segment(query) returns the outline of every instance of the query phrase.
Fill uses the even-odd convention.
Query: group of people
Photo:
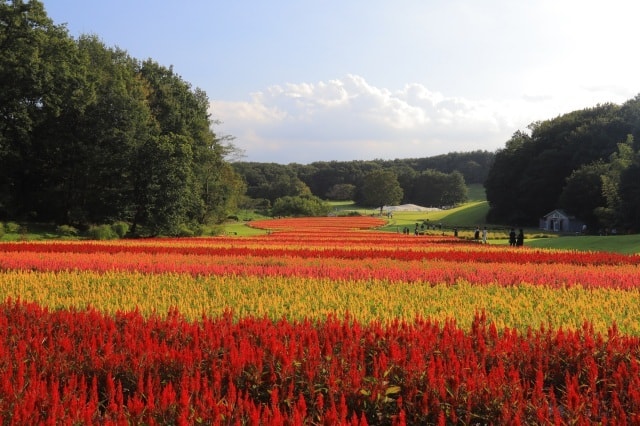
[[[516,234],[515,229],[511,228],[509,235],[509,245],[512,246],[523,246],[524,242],[524,236],[523,229],[520,229],[518,234]]]
[[[511,227],[509,234],[509,246],[523,246],[524,242],[524,234],[523,229],[519,229],[519,233],[516,234],[515,229]],[[487,243],[487,227],[485,226],[481,231],[479,227],[476,227],[474,235],[474,239],[479,242],[482,235],[482,243],[485,244]]]
[[[487,232],[487,227],[485,226],[482,231],[482,243],[485,244],[487,243],[487,236],[488,230]],[[479,241],[480,237],[480,232],[481,232],[479,227],[476,227],[474,234],[474,239],[477,241]]]
[[[519,233],[516,233],[515,229],[511,227],[509,234],[509,245],[518,247],[524,245],[524,234],[523,229],[519,229]],[[474,241],[481,242],[487,245],[488,231],[485,225],[482,230],[478,227],[475,228],[474,237]],[[425,227],[424,222],[421,226],[416,222],[414,232],[415,236],[424,234]],[[402,233],[406,235],[410,234],[410,227],[403,227]],[[454,226],[453,231],[455,237],[458,237],[458,228]],[[436,229],[435,224],[432,229]]]

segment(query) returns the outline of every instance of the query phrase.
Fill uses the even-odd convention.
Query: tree
[[[175,74],[171,67],[167,68],[150,59],[140,64],[140,75],[148,86],[147,101],[159,133],[172,139],[179,135],[182,146],[188,146],[191,151],[191,159],[188,166],[192,175],[185,190],[192,194],[188,199],[189,205],[185,206],[184,222],[202,222],[212,217],[212,197],[211,190],[222,176],[217,169],[221,167],[222,149],[210,128],[211,123],[208,113],[208,99],[205,93],[198,89],[192,90],[191,85]],[[163,210],[165,206],[157,206]]]
[[[388,169],[392,171],[396,174],[399,183],[403,191],[403,196],[402,203],[413,203],[412,197],[414,193],[414,189],[416,182],[416,178],[420,172],[418,172],[409,166],[403,163],[395,164],[392,168]]]
[[[191,190],[194,177],[192,168],[193,154],[188,137],[176,135],[162,135],[148,140],[139,152],[138,165],[145,172],[136,175],[134,195],[136,203],[131,232],[136,234],[138,225],[143,225],[151,235],[177,235],[181,226],[185,225],[188,220],[188,209],[196,196]]]
[[[201,214],[196,220],[200,223],[220,223],[230,215],[233,211],[237,209],[246,191],[246,187],[240,175],[233,169],[232,165],[221,158],[216,161],[212,161],[199,165],[197,172],[197,178],[199,179],[201,196],[203,203],[203,208]]]
[[[567,177],[572,170],[566,170],[567,154],[553,149],[549,149],[538,153],[534,161],[530,161],[522,171],[515,186],[517,195],[513,201],[523,215],[518,222],[525,223],[535,223],[534,218],[540,218],[553,209],[557,208],[558,200]]]
[[[587,224],[590,229],[596,229],[599,227],[598,218],[595,213],[596,209],[606,206],[606,200],[603,195],[602,184],[602,176],[607,172],[608,166],[604,161],[597,161],[592,163],[585,165],[576,170],[568,177],[558,202],[559,207],[574,215]]]
[[[633,137],[629,135],[626,141],[618,144],[618,152],[613,153],[610,157],[607,170],[601,177],[602,181],[602,191],[603,195],[606,200],[606,206],[598,211],[601,222],[608,226],[615,226],[620,219],[622,215],[621,209],[622,195],[620,191],[620,183],[622,174],[633,164],[635,158],[635,154],[633,150]]]
[[[33,204],[47,204],[42,198],[49,184],[48,178],[42,175],[42,165],[50,169],[55,166],[39,156],[44,145],[34,134],[43,124],[59,117],[68,109],[81,108],[84,83],[78,64],[77,50],[63,26],[55,26],[46,14],[42,3],[35,0],[24,2],[20,0],[10,2],[0,0],[0,165],[0,216],[25,217],[35,214]]]
[[[255,163],[233,163],[233,167],[238,173],[244,177],[247,189],[247,195],[252,198],[257,199],[264,198],[273,203],[277,199],[286,196],[291,196],[310,195],[311,191],[305,183],[298,178],[293,168],[287,166],[274,163]]]
[[[620,199],[621,225],[627,229],[636,232],[640,229],[640,160],[637,158],[638,154],[636,154],[636,161],[632,164],[621,174],[620,179],[619,190],[621,195]]]
[[[506,144],[505,148],[498,150],[484,185],[490,208],[487,219],[491,222],[498,223],[517,223],[522,221],[525,216],[524,212],[520,211],[517,202],[520,196],[517,185],[520,178],[521,171],[525,168],[529,161],[530,154],[533,150],[533,142],[528,134],[517,130]]]
[[[637,201],[631,199],[637,192],[637,183],[632,182],[637,172],[632,166],[638,164],[638,156],[634,150],[634,139],[632,135],[628,135],[626,141],[618,144],[618,151],[612,154],[606,170],[601,176],[602,184],[602,193],[606,201],[606,206],[601,208],[597,209],[596,213],[601,223],[609,227],[614,227],[622,225],[629,226],[634,226],[632,218],[635,214]],[[622,184],[624,177],[624,186]]]
[[[308,193],[307,195],[297,196],[286,196],[278,199],[273,203],[272,214],[274,216],[296,216],[300,217],[311,216],[325,216],[329,213],[331,208],[329,204],[323,201],[319,198]]]
[[[380,207],[381,213],[384,205],[394,205],[399,203],[402,199],[403,195],[403,191],[398,181],[396,174],[390,171],[382,170],[377,170],[367,174],[362,180],[359,190],[359,194],[358,203],[364,206],[371,207]]]
[[[134,176],[141,172],[135,161],[139,152],[148,140],[159,134],[146,100],[147,90],[145,84],[138,76],[138,62],[121,49],[109,49],[96,36],[81,36],[77,42],[86,72],[87,85],[83,86],[91,100],[78,114],[64,114],[64,120],[48,124],[48,129],[54,129],[59,139],[49,144],[54,152],[50,153],[50,158],[58,158],[59,191],[48,190],[52,195],[61,192],[61,199],[65,202],[55,220],[59,222],[86,225],[96,223],[108,223],[120,220],[131,220],[134,209]]]
[[[442,206],[453,205],[465,201],[467,197],[467,191],[463,176],[458,172],[454,172],[449,174],[440,172],[435,170],[427,170],[417,175],[412,186],[413,190],[409,197],[404,198],[416,204],[427,206]]]
[[[356,186],[352,184],[337,184],[332,186],[326,194],[326,197],[329,199],[339,201],[344,201],[353,200],[356,190]]]

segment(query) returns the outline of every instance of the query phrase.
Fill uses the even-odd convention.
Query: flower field
[[[260,220],[251,225],[271,231],[264,236],[129,240],[104,242],[64,241],[0,243],[0,415],[3,424],[199,424],[216,425],[585,424],[640,424],[640,256],[609,253],[557,251],[475,244],[447,236],[412,236],[371,231],[385,222],[372,217]]]

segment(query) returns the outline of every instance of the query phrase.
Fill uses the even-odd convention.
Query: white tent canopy
[[[406,211],[423,212],[434,211],[438,211],[442,209],[430,207],[425,207],[413,204],[402,204],[404,205],[390,206],[384,206],[382,211],[389,211],[393,212]]]

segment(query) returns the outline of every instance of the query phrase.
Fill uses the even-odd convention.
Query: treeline
[[[206,93],[192,87],[173,71],[151,60],[139,61],[118,48],[109,48],[94,36],[70,37],[65,27],[56,25],[49,19],[41,2],[33,0],[29,2],[0,0],[0,220],[20,220],[59,223],[82,227],[124,221],[131,225],[130,230],[133,234],[173,235],[205,225],[219,222],[235,209],[236,201],[244,191],[242,180],[224,158],[232,147],[225,138],[218,138],[211,129],[212,123],[208,113],[209,102]]]
[[[307,165],[293,163],[286,165],[273,163],[243,162],[233,163],[235,170],[243,177],[247,187],[247,195],[254,205],[268,207],[281,197],[312,196],[323,199],[338,200],[354,200],[364,206],[379,207],[383,204],[410,203],[428,206],[452,205],[466,200],[466,183],[484,183],[495,155],[487,150],[461,153],[456,152],[448,154],[424,158],[386,160],[314,162]]]
[[[640,95],[620,105],[607,104],[572,112],[550,120],[534,123],[529,126],[530,132],[516,131],[503,149],[497,151],[485,184],[487,198],[490,204],[488,219],[492,223],[537,224],[540,217],[557,208],[561,208],[585,222],[592,229],[607,227],[630,231],[640,229],[640,147],[638,138],[640,130]]]

